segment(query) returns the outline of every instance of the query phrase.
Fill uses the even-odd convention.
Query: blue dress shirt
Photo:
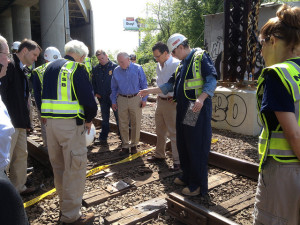
[[[127,69],[123,69],[119,66],[115,69],[113,75],[111,83],[111,91],[112,89],[111,98],[112,104],[116,104],[118,94],[127,95],[133,95],[138,93],[139,91],[147,88],[147,80],[144,72],[141,66],[137,64],[131,63]],[[146,101],[147,97],[143,97],[141,101]]]

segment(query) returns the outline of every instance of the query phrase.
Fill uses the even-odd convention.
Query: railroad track
[[[180,195],[181,187],[172,184],[173,180],[179,172],[170,172],[167,167],[166,163],[151,164],[147,162],[145,157],[141,157],[135,160],[112,166],[106,169],[98,174],[88,177],[86,183],[86,189],[83,199],[83,204],[86,208],[109,209],[102,216],[103,220],[93,224],[143,224],[153,224],[146,222],[166,211],[168,214],[185,224],[237,224],[231,218],[254,204],[254,192],[258,175],[258,165],[254,163],[249,162],[211,151],[209,159],[210,168],[209,171],[209,190],[213,200],[202,199],[200,196],[187,198]],[[89,147],[88,156],[88,169],[103,165],[110,164],[119,161],[125,157],[119,157],[118,152],[121,143],[115,134],[110,132],[109,141],[109,148],[104,148],[97,146]],[[40,147],[40,134],[36,133],[28,138],[28,149],[29,155],[38,161],[46,168],[51,169],[51,165],[48,158],[47,152]],[[141,131],[141,142],[139,146],[139,150],[144,150],[155,146],[156,140],[156,135],[147,132]],[[98,133],[101,126],[101,120],[95,118],[94,122]],[[245,183],[252,183],[252,188],[246,190],[242,190]],[[133,199],[124,205],[120,204],[124,198]],[[116,124],[111,123],[110,127],[113,132],[117,130]],[[115,203],[117,210],[109,210]],[[219,198],[224,191],[225,193],[221,199]],[[168,158],[167,163],[171,163]]]

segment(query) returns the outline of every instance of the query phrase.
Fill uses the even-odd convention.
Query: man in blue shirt
[[[115,112],[118,108],[119,124],[120,132],[122,140],[122,149],[120,153],[121,155],[129,153],[129,148],[131,145],[131,153],[133,154],[137,152],[137,145],[139,141],[140,137],[141,118],[142,112],[142,108],[145,107],[147,97],[141,98],[137,95],[140,90],[147,88],[147,82],[145,74],[141,66],[137,64],[131,62],[128,54],[124,52],[120,52],[117,57],[119,65],[114,71],[111,83],[111,87],[112,91],[111,95],[112,107]],[[131,125],[131,143],[129,143],[129,118]]]
[[[113,75],[113,71],[118,65],[110,61],[105,51],[100,49],[96,51],[96,56],[99,62],[99,64],[93,68],[93,73],[92,82],[95,96],[96,96],[100,104],[102,117],[101,132],[99,136],[100,145],[107,146],[107,139],[109,131],[109,123],[111,103],[110,97],[111,91],[111,80]],[[116,119],[118,125],[118,116],[117,111],[113,111]]]

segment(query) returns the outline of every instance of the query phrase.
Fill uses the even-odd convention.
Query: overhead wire
[[[45,36],[46,36],[50,29],[52,25],[58,16],[61,11],[64,7],[66,3],[68,0],[65,0],[63,3],[62,7],[61,7],[56,15],[53,20],[52,20],[45,33],[42,35],[41,40],[43,40]]]

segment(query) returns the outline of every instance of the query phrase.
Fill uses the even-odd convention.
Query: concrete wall
[[[242,89],[218,87],[215,92],[215,96],[213,98],[213,117],[212,126],[219,129],[224,129],[243,134],[250,135],[258,135],[260,132],[262,127],[257,114],[256,103],[256,89],[252,89],[246,88]],[[215,64],[217,71],[222,78],[221,70],[222,72],[222,61],[224,34],[224,13],[205,16],[205,46],[210,54]],[[267,5],[261,8],[260,8],[258,25],[259,29],[271,18],[276,16],[276,12],[279,6],[280,5]],[[295,6],[295,5],[300,6],[300,2],[291,2],[290,5]]]
[[[89,54],[90,56],[94,54],[95,53],[94,46],[94,41],[93,24],[92,11],[90,11],[90,22],[91,23],[76,27],[71,27],[71,38],[74,39],[81,41],[85,43],[89,49]]]
[[[10,47],[13,42],[13,32],[12,23],[11,10],[9,7],[2,15],[1,13],[0,20],[0,34],[4,37],[5,37]]]
[[[217,87],[215,94],[212,100],[213,104],[212,121],[212,126],[216,128],[221,129],[229,130],[234,132],[253,136],[258,135],[261,129],[261,125],[257,114],[256,105],[256,89],[247,89],[243,90],[233,89],[221,87]]]

